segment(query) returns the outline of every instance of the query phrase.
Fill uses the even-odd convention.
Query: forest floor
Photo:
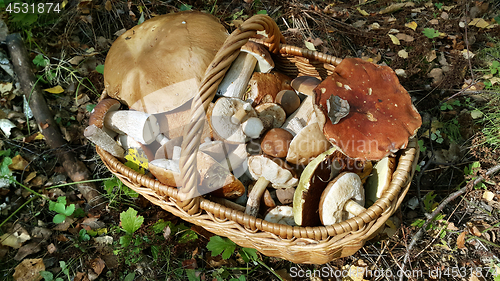
[[[0,96],[0,173],[0,280],[42,280],[65,280],[400,280],[398,273],[407,272],[406,280],[500,280],[500,238],[500,176],[491,172],[499,169],[500,149],[500,1],[436,0],[309,1],[257,0],[252,2],[220,0],[197,1],[91,0],[54,1],[59,9],[48,14],[18,13],[8,9],[16,1],[0,0]],[[104,88],[102,73],[106,55],[113,41],[126,30],[152,17],[183,10],[204,11],[213,15],[230,31],[253,15],[265,13],[275,20],[288,44],[321,52],[341,58],[356,57],[393,68],[422,117],[423,123],[417,135],[421,153],[411,187],[400,208],[388,222],[383,236],[369,242],[352,256],[335,260],[324,265],[295,264],[279,258],[269,257],[239,247],[165,211],[123,185],[103,164],[92,145],[83,135],[90,114]],[[102,205],[99,211],[93,209],[72,182],[39,131],[38,124],[27,112],[5,40],[6,34],[19,32],[28,50],[37,81],[67,144],[57,151],[72,151],[91,173],[91,179],[102,194]],[[459,190],[464,191],[442,205],[433,220],[428,219],[430,214],[450,195]],[[358,276],[331,276],[330,272],[349,270],[364,272]],[[416,235],[427,220],[426,231]],[[219,242],[218,247],[208,245],[209,241]],[[219,249],[227,252],[212,256]]]

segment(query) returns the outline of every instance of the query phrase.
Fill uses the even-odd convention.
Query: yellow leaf
[[[59,94],[64,92],[64,89],[59,85],[57,86],[56,86],[52,88],[45,89],[43,90],[53,94]]]
[[[498,83],[499,85],[500,83],[500,78],[498,77],[493,77],[489,79],[492,85],[494,85]]]
[[[491,25],[482,18],[474,18],[469,24],[469,26],[475,26],[479,28],[485,28]]]
[[[38,133],[34,139],[35,140],[43,140],[44,139],[44,135],[40,133]]]
[[[406,22],[405,27],[407,27],[415,31],[418,25],[417,24],[415,21],[411,21],[413,22],[407,23]]]
[[[391,34],[388,34],[388,35],[391,39],[393,43],[393,44],[398,45],[400,45],[400,43],[399,39],[395,36]]]
[[[61,3],[61,7],[64,9],[68,2],[69,1],[65,0]]]
[[[398,56],[405,59],[408,58],[408,54],[405,50],[401,50],[398,52]]]
[[[306,48],[313,51],[316,51],[314,44],[310,42],[306,41],[304,41]]]
[[[369,16],[369,12],[368,14],[365,10],[360,9],[362,8],[357,7],[357,11],[362,15],[365,16]]]

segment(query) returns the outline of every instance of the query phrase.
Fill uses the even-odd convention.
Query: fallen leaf
[[[29,162],[23,158],[21,158],[23,157],[19,154],[12,158],[12,164],[8,166],[10,170],[24,171],[29,164]]]
[[[11,82],[8,82],[4,83],[0,83],[0,93],[3,94],[4,94],[8,92],[12,91],[13,87],[13,84]]]
[[[495,194],[493,192],[489,191],[485,191],[483,194],[483,199],[487,200],[489,202],[493,200],[495,196]],[[478,119],[476,118],[472,117],[474,118],[472,119]],[[471,114],[472,116],[472,111]],[[482,117],[482,112],[481,115]]]
[[[477,119],[483,117],[483,113],[481,111],[477,110],[474,110],[470,112],[471,116],[473,119]],[[490,201],[494,198],[492,196],[491,199],[491,200],[488,200],[489,197],[486,198],[485,195],[486,195],[486,191],[485,194],[483,194],[483,198],[487,200],[488,201]],[[490,192],[492,195],[493,193]],[[490,191],[487,191],[488,192]]]
[[[41,281],[42,277],[39,272],[45,270],[45,266],[43,262],[43,259],[39,258],[40,259],[27,259],[23,260],[20,264],[16,266],[15,271],[13,275],[15,281]]]
[[[11,129],[16,127],[14,123],[8,119],[0,119],[0,128],[6,136],[8,138],[10,137],[11,133]]]
[[[430,24],[437,25],[439,24],[439,21],[437,19],[433,19],[429,21]]]
[[[444,12],[443,12],[440,17],[445,20],[448,20],[449,16],[448,13]]]
[[[405,7],[413,7],[415,4],[412,2],[407,2],[403,3],[396,3],[389,6],[379,11],[379,14],[385,14],[394,12],[399,10]]]
[[[396,74],[396,75],[400,77],[405,77],[406,79],[407,75],[404,69],[396,69],[394,70]]]
[[[440,68],[435,68],[430,71],[430,73],[426,76],[433,79],[433,84],[437,84],[441,82],[443,79],[443,70]]]
[[[91,218],[87,218],[83,220],[84,221],[80,223],[83,225],[88,226],[92,229],[97,229],[105,227],[105,224],[102,222],[97,220],[99,219],[95,217]]]
[[[399,33],[395,35],[397,36],[396,37],[400,40],[407,41],[405,42],[410,42],[414,41],[414,38],[413,37],[403,33]]]
[[[306,41],[304,41],[305,45],[306,48],[313,51],[316,51],[314,44],[310,42]]]
[[[368,26],[368,29],[371,30],[373,29],[374,30],[380,29],[380,24],[379,24],[376,22],[375,22]]]
[[[398,45],[400,45],[400,43],[399,39],[395,36],[391,34],[388,34],[388,35],[391,39],[393,44]]]
[[[443,6],[442,9],[448,12],[456,6],[454,5],[450,6]]]
[[[490,24],[487,22],[482,18],[475,18],[467,25],[471,26],[475,26],[479,28],[487,28]]]
[[[409,28],[415,31],[418,25],[415,21],[411,21],[413,22],[407,23],[406,22],[405,27]]]
[[[472,233],[474,235],[478,237],[481,237],[482,235],[482,234],[478,229],[476,226],[472,226],[470,229],[470,230]]]
[[[98,257],[90,261],[90,264],[94,272],[98,275],[100,275],[104,268],[105,266],[105,261]]]
[[[52,254],[57,251],[57,250],[56,246],[52,243],[47,246],[47,251],[50,253],[48,254]]]
[[[450,222],[447,227],[447,231],[448,230],[458,231],[459,229],[455,226],[453,222]]]
[[[87,274],[86,273],[78,272],[77,273],[75,277],[74,281],[90,281]]]
[[[369,16],[369,12],[368,14],[365,10],[363,10],[359,7],[357,7],[357,11],[362,15],[365,16]]]
[[[431,50],[428,54],[427,52],[426,59],[428,62],[432,62],[433,60],[437,58],[436,52],[435,50]]]
[[[82,56],[76,56],[72,58],[69,61],[67,61],[73,65],[77,65],[85,58]]]
[[[457,247],[460,249],[465,249],[465,239],[466,233],[465,231],[463,232],[458,236],[457,241]]]
[[[470,59],[474,57],[475,55],[475,54],[471,52],[466,49],[465,49],[461,51],[462,54],[465,59]]]
[[[23,181],[24,185],[25,184],[29,183],[32,179],[36,177],[36,172],[34,171],[35,172],[31,172]]]
[[[64,89],[59,85],[51,88],[45,89],[44,90],[44,91],[54,94],[59,94],[64,92]]]
[[[112,9],[112,5],[111,0],[107,0],[105,4],[105,8],[107,11],[111,11]]]
[[[398,56],[405,59],[408,58],[408,54],[405,50],[401,50],[398,52]]]
[[[32,254],[39,252],[41,250],[39,242],[32,242],[25,245],[24,245],[19,249],[14,258],[14,260],[20,261],[22,260],[29,255]]]

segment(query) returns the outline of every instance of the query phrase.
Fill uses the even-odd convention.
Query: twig
[[[35,82],[35,78],[30,68],[31,63],[28,57],[27,51],[19,34],[9,34],[6,39],[8,50],[22,90],[24,93],[39,127],[41,132],[44,136],[48,145],[54,150],[59,162],[64,168],[69,177],[75,182],[80,182],[86,180],[91,179],[91,174],[88,170],[83,162],[79,161],[74,153],[60,149],[67,144],[62,136],[39,87]],[[101,202],[100,195],[93,183],[80,183],[76,185],[80,192],[91,206],[96,206]]]
[[[404,260],[402,266],[402,272],[404,272],[405,266],[409,259],[410,253],[412,249],[416,244],[419,239],[421,238],[425,231],[428,226],[432,221],[444,208],[447,204],[454,200],[458,197],[466,192],[469,188],[474,186],[478,184],[484,180],[484,177],[480,175],[478,178],[473,181],[471,181],[461,189],[451,194],[431,213],[429,217],[423,225],[412,239],[407,249]],[[500,164],[498,164],[491,168],[486,172],[486,176],[490,175],[500,170]],[[400,278],[401,281],[403,280],[403,274]]]

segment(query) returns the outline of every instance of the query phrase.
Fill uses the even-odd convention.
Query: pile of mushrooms
[[[411,101],[410,97],[391,69],[353,58],[344,59],[325,80],[303,76],[293,79],[275,70],[272,57],[263,45],[249,41],[232,64],[218,88],[216,95],[206,114],[206,123],[197,158],[197,167],[200,178],[197,195],[210,195],[214,201],[250,215],[276,223],[305,226],[331,225],[358,215],[380,198],[391,182],[396,163],[395,152],[406,147],[409,138],[415,135],[421,124],[421,118]],[[183,129],[190,115],[189,102],[196,92],[206,69],[228,34],[212,16],[195,12],[184,12],[154,18],[126,32],[116,40],[106,58],[105,81],[107,96],[95,107],[85,134],[90,140],[119,159],[124,159],[129,150],[140,151],[148,158],[148,171],[159,181],[166,185],[179,187],[181,183],[179,163]],[[129,110],[120,110],[120,106],[128,106]]]

